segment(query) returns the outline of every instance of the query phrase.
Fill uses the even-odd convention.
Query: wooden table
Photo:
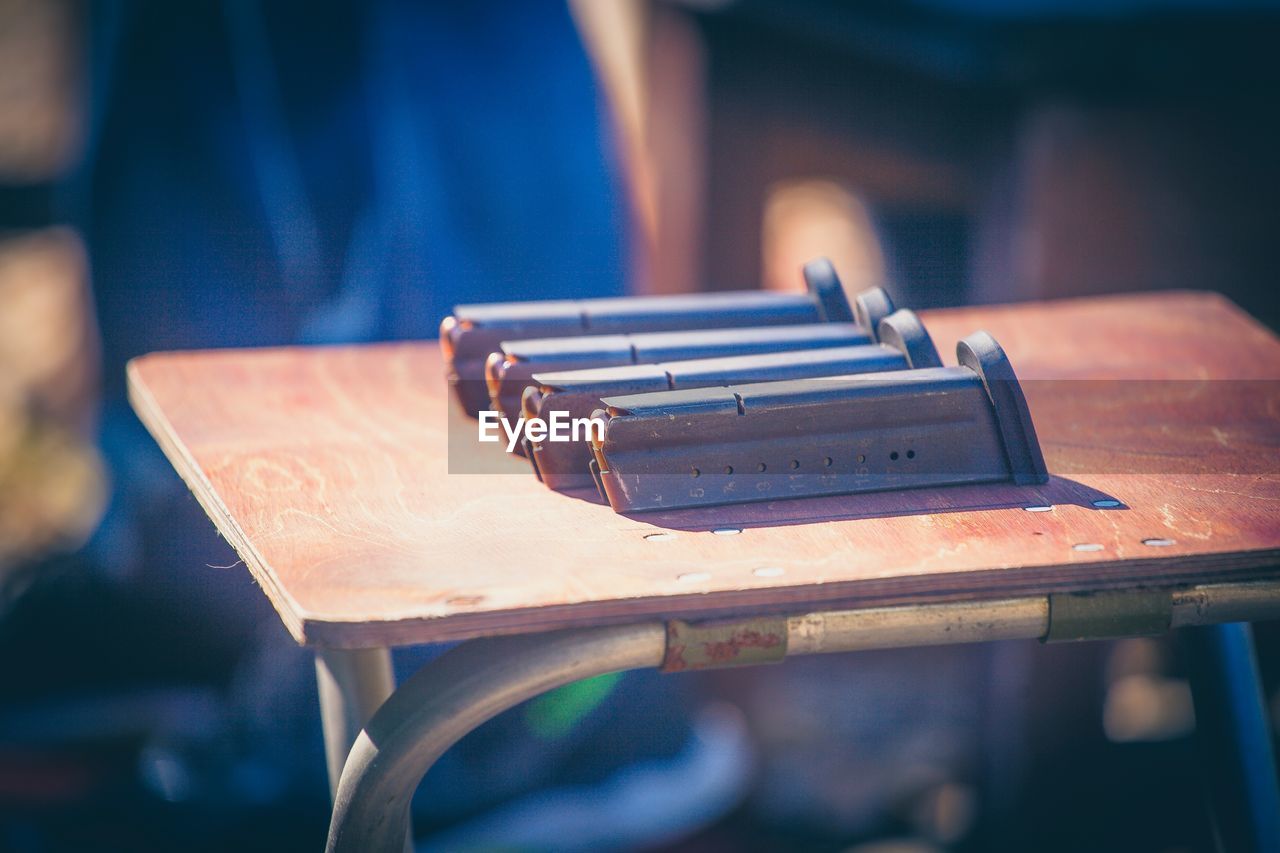
[[[960,337],[984,327],[1002,343],[1023,383],[1052,479],[1042,487],[958,487],[620,516],[589,494],[553,494],[531,477],[527,464],[487,444],[476,458],[473,427],[447,398],[439,349],[430,343],[153,354],[132,361],[128,374],[134,407],[223,535],[233,544],[297,641],[317,646],[331,773],[336,780],[354,740],[338,812],[363,795],[357,751],[384,748],[410,715],[423,727],[463,708],[419,712],[396,696],[361,735],[359,729],[393,689],[387,650],[390,646],[507,635],[515,639],[474,641],[445,656],[421,701],[431,704],[443,681],[490,667],[495,654],[556,672],[505,697],[548,688],[596,668],[561,668],[544,654],[579,654],[623,643],[631,652],[598,657],[602,665],[657,665],[666,658],[667,632],[712,617],[779,629],[789,652],[1043,634],[1052,628],[1051,602],[1073,603],[1072,593],[1163,591],[1173,625],[1257,618],[1275,613],[1280,599],[1280,341],[1225,300],[1212,294],[1180,292],[922,313],[945,360]],[[336,813],[334,847],[343,843]],[[492,473],[468,473],[482,461]]]

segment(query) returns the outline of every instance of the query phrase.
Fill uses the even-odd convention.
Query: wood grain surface
[[[348,647],[409,644],[652,618],[813,609],[1277,576],[1280,553],[1280,340],[1215,294],[1181,292],[927,312],[922,315],[949,364],[958,338],[984,327],[1002,343],[1021,376],[1053,480],[1044,487],[958,487],[621,516],[590,496],[553,493],[537,482],[522,459],[506,458],[496,445],[472,446],[475,427],[448,400],[438,348],[433,343],[152,354],[133,361],[128,371],[134,407],[223,535],[233,544],[299,642]]]

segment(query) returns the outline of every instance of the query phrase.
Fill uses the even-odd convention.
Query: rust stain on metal
[[[758,618],[749,620],[722,621],[695,623],[673,620],[667,622],[667,645],[662,670],[668,672],[777,662],[785,657],[787,646],[787,622],[785,618]]]

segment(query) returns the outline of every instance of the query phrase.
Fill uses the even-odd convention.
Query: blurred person
[[[34,590],[0,635],[0,660],[15,677],[0,706],[19,740],[54,742],[74,718],[82,739],[125,738],[139,747],[133,777],[69,791],[77,821],[0,817],[0,844],[48,849],[81,847],[91,838],[132,849],[226,847],[239,838],[270,838],[275,847],[313,848],[327,820],[328,797],[310,652],[293,645],[271,608],[128,409],[124,384],[126,360],[153,350],[432,338],[455,302],[621,294],[627,281],[627,213],[606,110],[566,7],[552,0],[493,0],[470,4],[245,2],[188,4],[138,2],[87,6],[82,32],[88,56],[86,109],[79,159],[54,180],[52,219],[74,223],[87,245],[101,345],[102,400],[99,439],[115,488],[75,579]],[[734,803],[738,764],[715,759],[745,748],[729,722],[692,729],[681,684],[649,674],[572,686],[493,721],[445,757],[417,800],[419,822],[430,832],[547,785],[579,785],[618,805],[683,775],[711,773],[703,807],[693,798],[668,822],[660,805],[631,843],[704,821]],[[401,678],[440,650],[429,648],[397,652]],[[626,776],[635,761],[663,773]],[[88,390],[78,402],[97,408]]]

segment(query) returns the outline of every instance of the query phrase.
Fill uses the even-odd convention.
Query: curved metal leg
[[[333,853],[396,853],[405,842],[412,793],[435,760],[468,732],[505,709],[566,683],[610,672],[661,665],[666,671],[760,663],[790,655],[1054,636],[1052,596],[1041,595],[988,601],[906,605],[710,623],[654,623],[468,641],[427,665],[386,700],[355,739],[338,784],[327,849]],[[1167,608],[1166,628],[1280,617],[1280,580],[1172,588],[1162,606]],[[1070,625],[1067,633],[1078,640],[1122,636],[1128,627],[1144,631],[1150,627],[1151,593],[1139,590],[1129,615],[1114,594],[1104,594],[1110,620],[1100,624],[1101,634],[1081,632],[1081,624]]]
[[[1189,628],[1180,639],[1186,654],[1196,714],[1196,733],[1219,850],[1231,851],[1280,851],[1280,797],[1273,749],[1250,624],[1246,622]]]
[[[525,700],[566,683],[614,671],[657,666],[662,663],[665,647],[665,626],[655,623],[470,641],[454,649],[424,667],[396,691],[374,715],[353,744],[338,786],[326,849],[332,853],[394,853],[403,849],[412,794],[428,769],[451,745],[484,721]]]

